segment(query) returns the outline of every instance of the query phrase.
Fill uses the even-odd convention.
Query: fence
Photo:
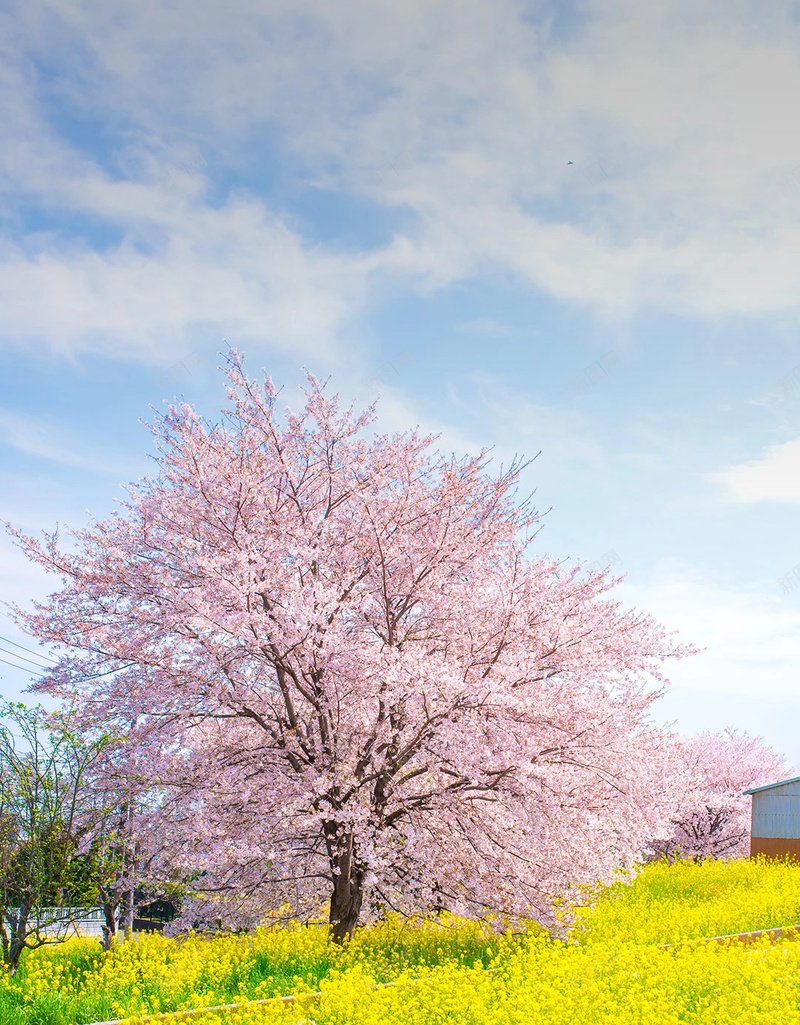
[[[101,936],[105,917],[102,907],[55,907],[36,909],[30,913],[29,930],[38,927],[42,935],[62,939],[75,935],[88,936]],[[11,908],[7,910],[13,915],[18,913],[18,909]]]

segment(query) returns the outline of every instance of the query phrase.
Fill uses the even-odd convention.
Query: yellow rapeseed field
[[[689,942],[703,937],[800,923],[800,865],[742,860],[737,862],[650,864],[630,884],[620,883],[604,891],[593,908],[583,908],[569,931],[556,939],[533,927],[524,934],[492,932],[487,926],[451,919],[406,923],[398,919],[360,931],[344,949],[330,945],[325,930],[300,927],[264,929],[247,936],[189,937],[178,941],[151,935],[128,941],[105,955],[95,940],[76,940],[29,954],[15,978],[0,977],[0,1025],[62,1025],[125,1017],[143,1023],[147,1014],[262,999],[278,994],[322,992],[290,1004],[272,1003],[202,1013],[189,1019],[199,1025],[315,1022],[319,1025],[509,1025],[513,1023],[649,1025],[688,1023],[752,1025],[773,1020],[800,1025],[800,942],[788,939],[726,944]]]
[[[800,1023],[800,943],[762,941],[749,946],[724,947],[714,944],[672,951],[605,947],[573,948],[532,940],[523,951],[514,952],[496,972],[467,972],[456,966],[443,965],[432,970],[430,978],[420,981],[402,980],[395,985],[375,989],[370,978],[357,968],[324,982],[321,1000],[292,1006],[250,1007],[239,1012],[209,1013],[191,1019],[198,1025],[265,1025],[314,1022],[318,1025],[602,1025],[685,1025],[757,1025],[778,1020],[784,1023]]]

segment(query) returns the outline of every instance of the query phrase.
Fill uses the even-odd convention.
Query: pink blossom
[[[461,459],[439,455],[419,433],[368,436],[375,410],[343,411],[311,375],[303,411],[277,415],[273,382],[249,380],[237,353],[230,354],[226,419],[213,427],[188,406],[173,407],[151,428],[160,451],[157,476],[138,482],[117,514],[72,533],[74,552],[12,532],[30,558],[62,578],[62,588],[20,620],[31,633],[72,651],[39,689],[77,702],[84,724],[128,735],[129,756],[165,794],[176,859],[205,873],[197,887],[254,908],[290,903],[294,914],[310,914],[328,900],[337,939],[378,908],[448,907],[462,914],[552,918],[553,901],[576,882],[593,882],[636,860],[664,825],[666,748],[647,716],[664,683],[662,660],[688,654],[646,615],[624,610],[606,595],[613,583],[599,573],[584,579],[550,559],[532,556],[537,513],[515,497],[523,463],[493,476],[487,455]]]

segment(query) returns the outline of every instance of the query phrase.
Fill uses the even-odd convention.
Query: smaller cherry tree
[[[784,779],[787,772],[786,760],[766,745],[761,738],[728,729],[720,733],[704,732],[692,738],[676,738],[673,769],[678,775],[678,801],[672,816],[672,831],[669,837],[653,844],[657,856],[678,857],[695,859],[745,857],[749,852],[750,800],[743,791]]]
[[[163,796],[137,763],[137,755],[126,748],[126,737],[107,745],[90,766],[83,813],[91,823],[84,841],[84,854],[91,878],[97,890],[97,902],[104,912],[103,932],[104,948],[110,950],[120,933],[131,934],[135,913],[177,891],[172,873],[169,831],[162,814]],[[138,760],[142,760],[143,752],[138,751]]]

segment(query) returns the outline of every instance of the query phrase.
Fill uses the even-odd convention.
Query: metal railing
[[[28,916],[28,928],[39,931],[40,933],[64,938],[69,935],[102,935],[102,927],[105,922],[103,907],[50,907],[33,909]],[[15,916],[20,910],[16,908],[7,908],[6,917]]]
[[[34,930],[45,936],[63,939],[76,935],[87,936],[102,936],[105,923],[105,916],[103,907],[53,907],[35,909],[29,914],[28,924],[29,930]],[[160,913],[146,914],[142,910],[132,918],[132,929],[134,933],[144,931],[161,931],[169,918]],[[7,908],[12,916],[19,911],[15,908]]]
[[[29,920],[48,921],[62,920],[73,921],[104,921],[104,911],[102,907],[45,907],[33,909],[29,915]],[[9,907],[8,911],[12,913],[19,913],[19,908]]]

